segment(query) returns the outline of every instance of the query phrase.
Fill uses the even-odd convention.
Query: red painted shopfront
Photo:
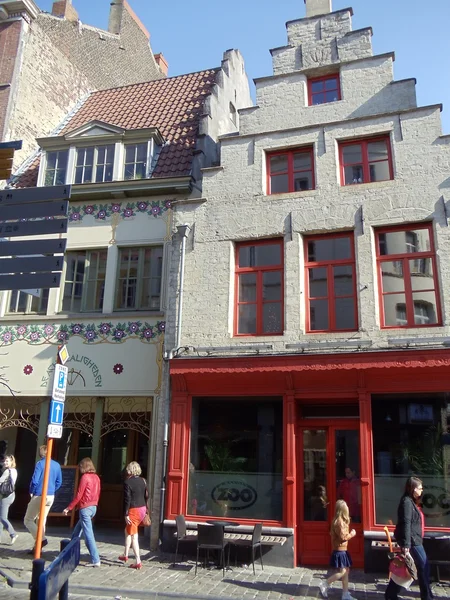
[[[424,477],[428,528],[450,532],[450,448],[447,434],[450,423],[449,378],[450,350],[427,350],[423,349],[329,354],[225,358],[179,358],[171,361],[170,369],[172,385],[170,439],[165,518],[172,519],[181,512],[190,520],[201,522],[210,516],[228,518],[250,525],[261,520],[266,527],[289,528],[293,533],[293,564],[327,565],[330,552],[329,528],[336,499],[343,496],[349,505],[357,535],[350,548],[355,567],[364,565],[364,532],[382,532],[384,525],[394,523],[398,503],[406,477],[413,471]],[[429,455],[436,458],[437,466],[432,471]],[[250,500],[252,490],[259,493],[258,501]],[[425,437],[426,443],[422,448],[420,440]]]

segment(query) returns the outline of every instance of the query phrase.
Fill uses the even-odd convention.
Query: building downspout
[[[178,232],[182,239],[180,263],[180,278],[178,298],[178,310],[176,328],[176,337],[175,346],[170,350],[164,353],[164,360],[169,361],[175,357],[180,347],[181,340],[182,322],[184,284],[186,242],[192,228],[188,224],[184,224],[177,227]],[[170,385],[170,376],[169,379],[166,400],[164,408],[164,420],[163,449],[162,470],[160,502],[160,522],[161,526],[160,533],[160,539],[162,539],[162,526],[164,519],[164,515],[166,488],[167,462],[169,437],[169,425]]]

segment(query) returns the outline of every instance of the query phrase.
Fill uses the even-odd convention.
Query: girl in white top
[[[15,491],[11,495],[5,496],[0,495],[0,539],[4,527],[6,528],[10,536],[11,544],[15,542],[18,536],[10,522],[8,520],[8,516],[9,508],[15,499]],[[17,479],[17,472],[15,458],[11,455],[7,455],[4,460],[4,464],[5,470],[0,478],[0,484],[7,480],[10,474],[14,485],[15,486]]]

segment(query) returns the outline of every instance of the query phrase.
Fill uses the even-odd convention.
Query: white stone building
[[[17,516],[23,515],[37,447],[45,441],[52,380],[58,344],[66,343],[70,356],[63,438],[55,441],[55,457],[63,466],[76,465],[83,456],[92,456],[103,482],[98,519],[122,527],[123,512],[121,471],[131,459],[140,462],[151,487],[153,517],[152,540],[157,541],[161,490],[161,465],[164,459],[164,422],[168,400],[167,373],[163,360],[163,345],[168,298],[167,291],[168,262],[173,231],[172,206],[201,197],[202,169],[218,162],[217,137],[237,129],[237,110],[252,103],[243,61],[239,51],[228,50],[219,68],[94,92],[66,118],[55,135],[37,140],[42,152],[38,158],[20,168],[14,181],[17,187],[72,184],[64,271],[60,289],[3,292],[0,304],[1,318],[0,341],[4,355],[3,373],[17,397],[10,397],[6,388],[0,400],[0,440],[5,451],[16,454],[19,471],[17,499],[11,510]]]
[[[331,0],[306,0],[306,17],[287,23],[287,46],[272,49],[273,75],[256,80],[256,106],[239,111],[239,133],[221,137],[220,164],[203,170],[203,201],[176,206],[175,225],[188,223],[192,229],[186,247],[182,285],[179,261],[174,262],[170,301],[178,310],[170,311],[165,344],[170,350],[172,410],[166,519],[169,525],[177,512],[196,522],[211,516],[232,518],[244,533],[256,522],[263,521],[266,534],[277,536],[266,559],[285,564],[328,564],[330,551],[329,524],[337,498],[346,498],[358,534],[350,549],[356,566],[376,564],[371,552],[371,540],[384,536],[383,527],[395,523],[397,504],[408,474],[415,473],[424,479],[427,532],[449,529],[450,457],[447,433],[450,421],[448,368],[450,364],[450,283],[448,259],[450,252],[450,136],[441,135],[440,105],[417,107],[414,80],[394,81],[394,53],[373,55],[371,27],[353,31],[351,8],[332,12]]]

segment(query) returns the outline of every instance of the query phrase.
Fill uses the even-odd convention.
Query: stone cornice
[[[42,12],[34,1],[35,0],[2,0],[0,3],[0,22],[15,18],[24,14],[26,14],[29,18],[34,19]]]

